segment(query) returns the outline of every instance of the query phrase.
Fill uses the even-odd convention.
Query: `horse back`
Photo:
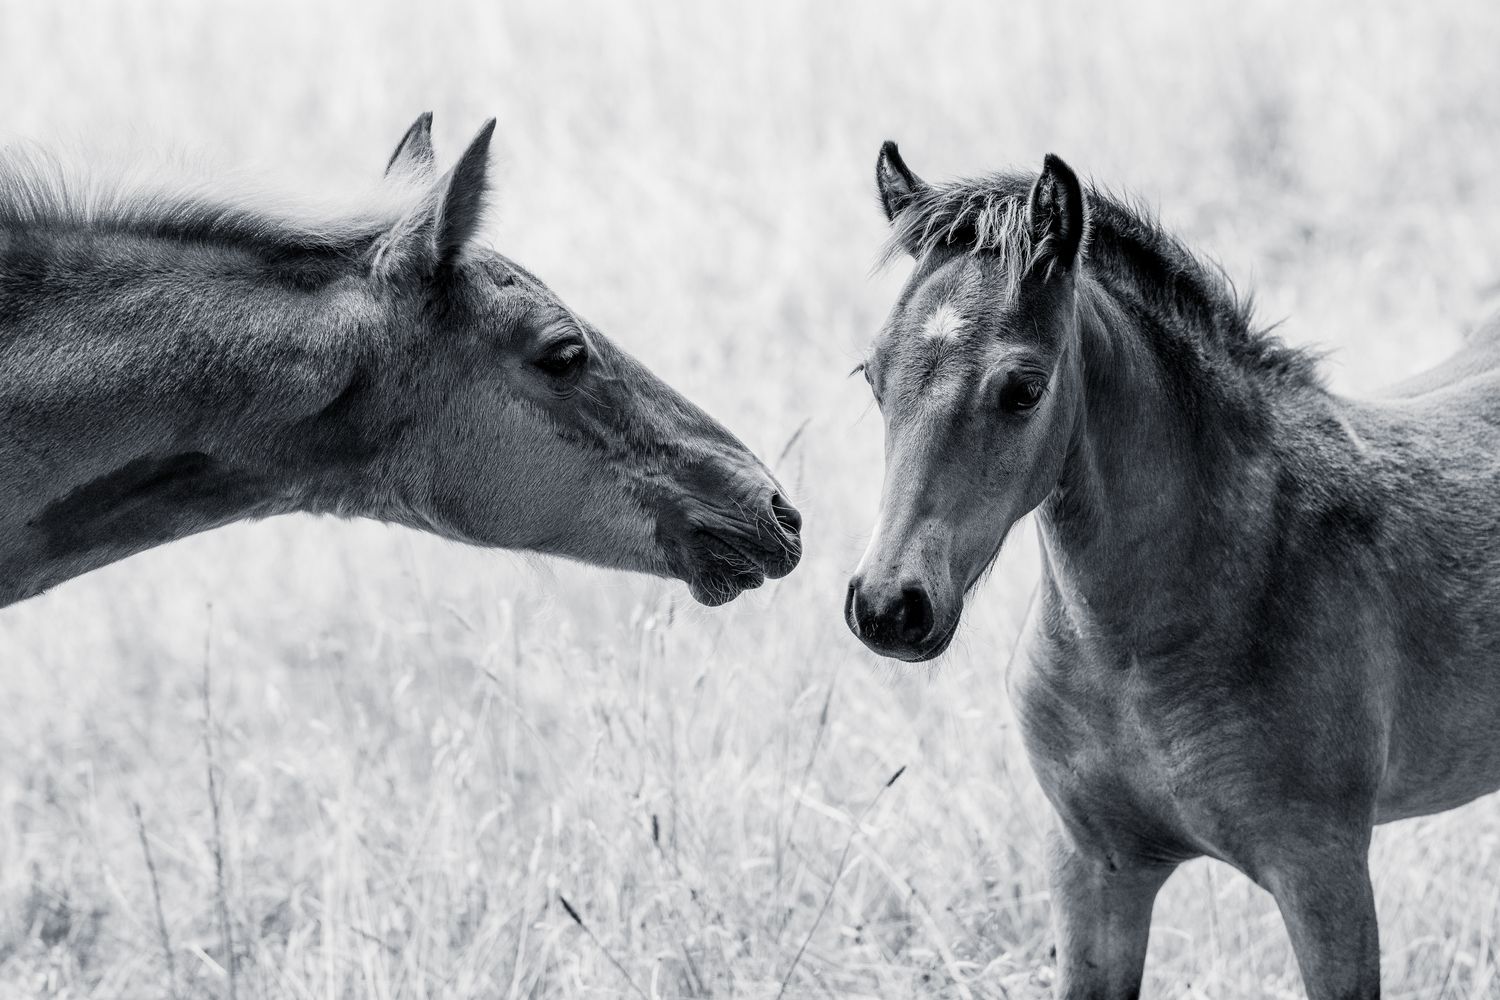
[[[1459,350],[1437,365],[1385,388],[1378,395],[1385,397],[1414,397],[1449,388],[1488,376],[1492,378],[1500,371],[1500,312],[1497,312],[1468,335]]]
[[[1324,466],[1333,468],[1330,486],[1342,502],[1356,502],[1370,513],[1366,537],[1343,547],[1338,573],[1325,575],[1347,588],[1343,618],[1358,625],[1340,641],[1367,657],[1369,684],[1389,688],[1386,768],[1377,806],[1380,821],[1441,811],[1500,787],[1500,744],[1494,736],[1500,712],[1500,585],[1500,322],[1490,321],[1450,360],[1378,399],[1335,403],[1354,447]],[[1330,625],[1312,622],[1315,632]]]

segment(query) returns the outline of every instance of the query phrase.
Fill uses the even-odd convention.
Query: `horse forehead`
[[[971,395],[984,367],[985,357],[980,338],[971,335],[977,326],[974,316],[961,310],[959,304],[946,302],[938,305],[900,339],[888,357],[891,380],[898,395],[920,412],[930,412],[958,405]]]
[[[966,318],[959,305],[951,300],[945,299],[929,312],[920,327],[919,336],[926,340],[940,344],[958,339],[967,326]]]
[[[923,276],[910,301],[907,326],[916,330],[924,338],[936,340],[955,339],[971,328],[983,300],[985,274],[981,261],[971,254],[956,255]]]

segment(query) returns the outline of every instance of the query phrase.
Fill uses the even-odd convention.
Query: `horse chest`
[[[1216,853],[1228,836],[1225,815],[1209,782],[1224,778],[1213,767],[1218,755],[1205,728],[1183,724],[1195,711],[1167,698],[1128,663],[1102,663],[1086,658],[1078,649],[1044,644],[1011,677],[1012,696],[1031,763],[1046,794],[1074,835],[1094,842],[1100,849],[1176,859],[1199,853]]]

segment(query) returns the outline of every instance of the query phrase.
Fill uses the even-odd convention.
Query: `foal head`
[[[1060,159],[1049,155],[1033,187],[959,198],[926,184],[907,168],[893,143],[886,143],[877,162],[877,177],[882,203],[894,231],[892,246],[914,257],[916,267],[873,346],[863,369],[884,417],[886,463],[879,522],[846,596],[845,616],[850,629],[877,653],[913,661],[929,659],[945,651],[957,629],[966,593],[991,565],[1010,526],[1048,497],[1058,479],[1070,443],[1082,378],[1077,340],[1075,281],[1085,224],[1082,190],[1075,175]]]
[[[371,281],[408,335],[397,337],[407,354],[399,463],[395,470],[396,517],[466,542],[520,549],[684,579],[698,601],[714,606],[793,568],[800,557],[800,517],[763,464],[726,429],[618,348],[525,269],[477,242],[493,120],[484,127],[448,174],[435,176],[428,114],[411,127],[392,157],[386,172],[429,189],[416,208],[378,240],[370,251]]]

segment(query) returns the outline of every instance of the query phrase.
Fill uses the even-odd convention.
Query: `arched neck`
[[[1078,332],[1083,380],[1070,448],[1057,487],[1037,511],[1047,580],[1088,634],[1112,641],[1134,654],[1155,655],[1189,643],[1213,613],[1201,598],[1203,590],[1235,572],[1234,562],[1255,556],[1244,551],[1247,521],[1265,515],[1256,505],[1264,495],[1266,452],[1254,419],[1234,408],[1243,401],[1213,382],[1221,373],[1185,365],[1182,357],[1163,358],[1163,346],[1184,343],[1181,317],[1155,315],[1093,280],[1079,286]]]

